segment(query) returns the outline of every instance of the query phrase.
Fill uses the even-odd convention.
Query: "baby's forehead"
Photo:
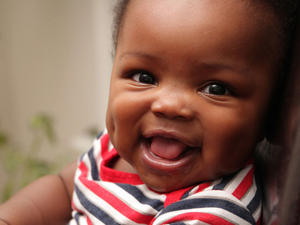
[[[237,1],[233,0],[223,1],[183,1],[177,2],[169,0],[162,1],[156,0],[151,1],[132,1],[128,10],[123,26],[126,38],[129,38],[141,33],[153,36],[153,46],[158,41],[167,40],[165,44],[174,43],[174,49],[176,49],[176,41],[179,36],[187,48],[197,48],[199,44],[204,45],[200,41],[206,39],[206,45],[210,45],[215,39],[219,39],[219,46],[215,46],[225,51],[225,52],[238,50],[240,54],[246,54],[254,60],[265,60],[275,58],[274,49],[278,48],[276,34],[264,12],[254,12],[254,7],[250,7],[245,1]],[[121,35],[120,41],[123,41]]]

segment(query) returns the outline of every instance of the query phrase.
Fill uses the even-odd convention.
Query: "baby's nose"
[[[154,114],[159,117],[164,117],[170,119],[192,120],[194,116],[193,106],[191,102],[191,98],[188,95],[181,91],[170,91],[166,93],[160,93],[157,97],[153,102],[151,106],[151,109]]]

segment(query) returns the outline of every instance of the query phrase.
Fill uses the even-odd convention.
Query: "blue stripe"
[[[94,154],[94,148],[92,147],[88,152],[88,156],[91,166],[91,175],[94,181],[95,179],[96,181],[100,180],[99,177],[99,173],[98,168],[96,162],[96,161],[93,154]]]
[[[252,214],[256,211],[259,206],[261,197],[259,191],[256,191],[256,193],[254,197],[247,206],[247,207],[251,213]]]
[[[174,222],[176,223],[172,223],[172,225],[186,225],[186,223],[180,222]]]
[[[161,215],[170,212],[180,210],[192,209],[197,208],[209,208],[211,207],[220,208],[230,212],[242,218],[252,224],[256,224],[254,219],[248,210],[237,205],[229,201],[228,201],[221,199],[196,198],[198,199],[188,199],[179,201],[172,204],[165,208],[160,214]]]
[[[234,176],[236,175],[234,174],[235,175],[230,175],[223,178],[222,178],[220,183],[213,186],[212,190],[224,190],[224,189],[228,183],[232,181]]]
[[[82,206],[95,217],[100,221],[104,223],[105,224],[116,225],[120,225],[112,218],[106,213],[88,200],[78,188],[79,187],[75,186],[75,192]]]
[[[78,161],[80,162],[84,160],[83,159],[86,154],[86,152],[82,154],[81,154]]]
[[[256,211],[260,204],[260,202],[262,198],[262,194],[261,189],[258,182],[259,182],[258,178],[255,176],[256,183],[257,185],[257,189],[254,197],[249,203],[247,206],[247,207],[252,214]]]
[[[158,211],[162,210],[163,208],[164,203],[162,201],[155,199],[151,199],[145,196],[141,190],[140,190],[136,187],[129,184],[120,183],[116,183],[116,185],[117,185],[123,189],[128,193],[133,196],[136,200],[143,204],[146,204],[150,206]]]
[[[100,139],[101,135],[102,137],[103,131],[99,132],[99,133],[96,138],[99,139]]]
[[[186,192],[185,193],[181,198],[181,200],[185,199],[185,198],[189,197],[190,192],[194,189],[193,188],[191,189]]]
[[[77,212],[75,214],[75,219],[77,224],[79,225],[80,224],[79,221],[80,214]]]

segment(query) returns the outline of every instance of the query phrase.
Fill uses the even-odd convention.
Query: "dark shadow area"
[[[299,124],[300,116],[300,30],[299,11],[298,13],[298,23],[292,48],[291,47],[290,75],[285,85],[285,90],[282,94],[282,101],[280,104],[281,112],[274,122],[274,130],[276,134],[270,141],[265,141],[260,145],[258,153],[258,160],[260,175],[264,186],[263,225],[296,225],[300,224],[300,122]],[[278,112],[274,112],[276,115]]]

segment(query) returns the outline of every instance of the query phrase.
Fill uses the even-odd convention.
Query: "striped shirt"
[[[213,225],[246,224],[260,224],[261,218],[261,192],[258,188],[254,173],[254,168],[252,163],[248,163],[245,167],[236,173],[211,182],[205,182],[168,193],[158,193],[148,188],[141,180],[138,175],[119,171],[109,168],[110,162],[118,156],[117,151],[110,144],[108,135],[105,131],[100,138],[95,140],[92,148],[80,158],[77,170],[75,176],[75,183],[72,204],[73,210],[72,214],[73,218],[68,225],[88,225],[95,224],[118,225],[116,224],[127,225],[147,224],[156,225],[169,224],[178,225],[215,224]]]

